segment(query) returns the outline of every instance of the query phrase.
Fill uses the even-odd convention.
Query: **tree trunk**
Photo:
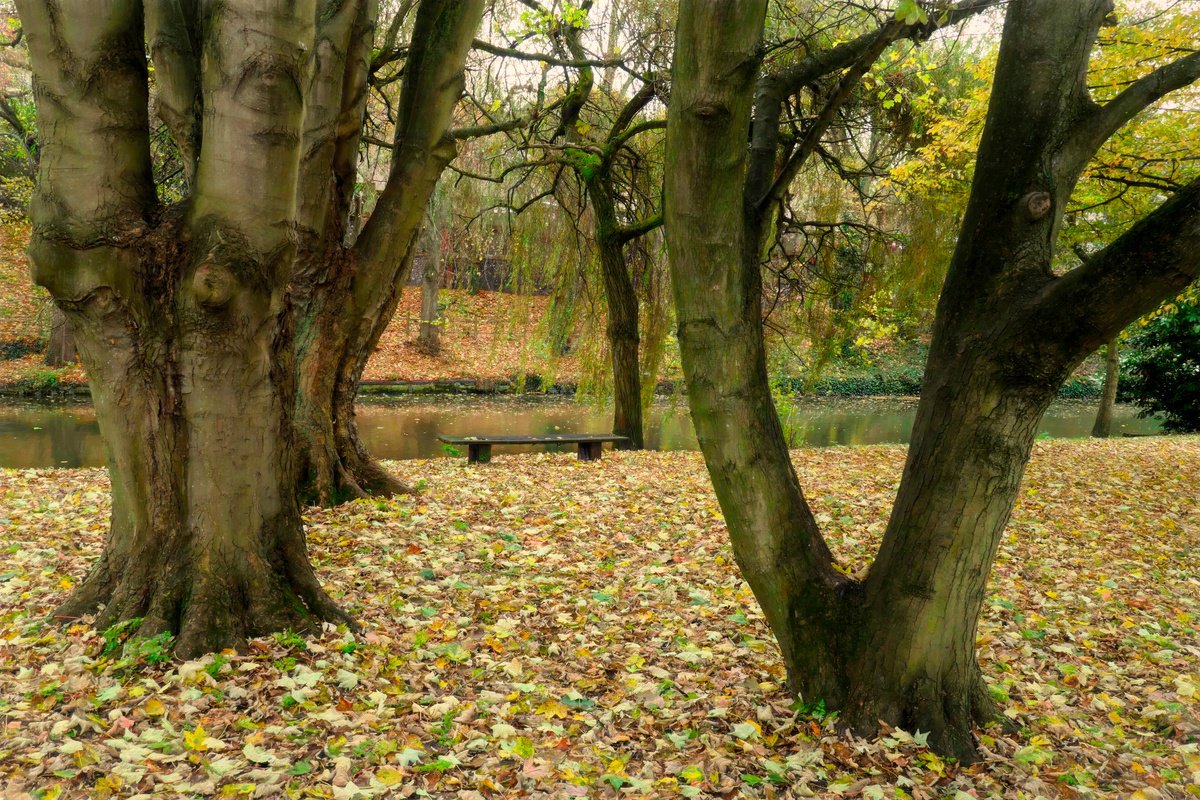
[[[99,560],[55,615],[63,620],[98,611],[97,626],[137,619],[140,635],[171,633],[181,657],[244,644],[246,638],[288,628],[306,629],[316,620],[348,620],[321,588],[308,559],[297,499],[296,443],[291,414],[294,390],[292,316],[287,290],[294,253],[292,236],[303,100],[296,89],[305,82],[315,14],[312,4],[214,6],[206,12],[204,50],[209,61],[224,66],[203,73],[205,155],[197,163],[194,197],[189,205],[164,210],[157,205],[150,165],[147,75],[141,2],[20,3],[38,85],[43,140],[30,253],[35,281],[46,287],[71,323],[89,380],[107,451],[113,498],[111,530]],[[169,54],[158,66],[170,73]]]
[[[280,293],[237,285],[224,304],[214,305],[202,278],[186,281],[186,255],[175,254],[171,264],[143,264],[141,268],[182,278],[162,302],[145,291],[146,315],[137,326],[123,308],[132,299],[113,287],[99,286],[66,306],[75,328],[108,452],[113,498],[111,530],[99,562],[55,615],[68,620],[103,608],[95,623],[101,630],[118,621],[141,618],[137,634],[176,633],[175,650],[184,658],[228,647],[240,648],[249,637],[286,629],[307,630],[318,620],[349,621],[322,590],[309,561],[296,496],[296,442],[290,422],[292,391],[289,321]],[[155,232],[160,241],[177,233]]]
[[[69,321],[58,306],[54,305],[51,312],[50,331],[44,362],[49,367],[62,367],[76,363],[77,358],[74,334]]]
[[[440,327],[438,323],[438,306],[441,275],[441,240],[439,228],[431,213],[426,235],[426,256],[422,269],[420,326],[418,340],[420,347],[430,354],[435,355],[440,351]]]
[[[1119,342],[1118,338],[1113,338],[1106,344],[1105,376],[1100,403],[1091,434],[1095,438],[1108,438],[1111,434],[1112,417],[1114,412],[1119,385],[1120,362],[1119,353]]]
[[[658,384],[658,380],[665,353],[670,319],[670,311],[666,300],[661,296],[662,290],[654,289],[647,303],[643,336],[641,341],[642,353],[640,365],[641,383],[641,403],[643,414],[647,413],[653,403]],[[656,264],[653,269],[658,269]]]
[[[410,262],[411,251],[393,273],[360,271],[355,268],[355,253],[338,248],[315,260],[323,271],[321,278],[306,276],[296,284],[313,288],[312,292],[300,292],[297,301],[300,307],[297,344],[297,368],[296,421],[304,446],[301,499],[328,506],[356,498],[393,495],[411,490],[375,460],[361,443],[355,417],[355,402],[365,365],[392,316],[399,301]],[[375,282],[375,296],[380,299],[361,313],[345,313],[355,302],[355,285],[369,280]]]
[[[910,730],[926,730],[941,751],[967,760],[975,755],[971,726],[995,720],[998,716],[975,659],[976,628],[993,559],[1015,500],[1042,414],[1053,398],[1057,383],[1032,393],[1026,386],[1008,386],[990,358],[976,355],[944,362],[931,356],[903,478],[882,546],[863,585],[864,615],[843,720],[856,730],[873,732],[881,718]]]
[[[626,438],[630,441],[616,445],[621,449],[641,450],[644,446],[643,431],[638,297],[629,273],[624,251],[624,243],[618,234],[618,225],[610,187],[604,175],[597,175],[588,184],[588,195],[592,199],[596,222],[596,238],[607,307],[607,335],[612,365],[614,413],[612,433]]]
[[[852,729],[870,735],[883,722],[928,732],[936,749],[965,760],[975,757],[971,726],[995,716],[974,653],[976,627],[989,573],[1043,414],[1062,382],[1087,353],[1200,273],[1200,180],[1192,183],[1078,269],[1057,278],[1051,269],[1055,233],[1073,186],[1088,159],[1121,122],[1200,70],[1200,56],[1188,56],[1131,86],[1106,106],[1098,106],[1086,95],[1086,63],[1107,6],[1104,0],[1066,4],[1042,0],[1015,0],[1010,4],[969,204],[938,308],[921,400],[900,488],[878,556],[864,579],[855,581],[836,570],[792,469],[767,384],[762,332],[760,258],[776,201],[857,79],[889,40],[909,30],[897,21],[757,81],[765,2],[684,1],[679,15],[666,153],[666,218],[682,360],[697,436],[730,532],[736,559],[780,644],[792,689],[809,702],[823,700]],[[782,92],[808,70],[844,71],[840,83],[781,167],[777,152]]]
[[[298,308],[296,421],[304,444],[303,497],[328,505],[348,499],[405,492],[409,489],[370,456],[359,437],[353,408],[365,366],[394,315],[411,268],[414,247],[422,217],[439,175],[456,153],[455,143],[447,135],[452,113],[463,89],[465,57],[482,15],[482,0],[425,0],[418,7],[400,95],[389,178],[368,221],[350,247],[344,246],[346,221],[355,180],[356,159],[370,55],[370,40],[350,39],[358,44],[345,55],[317,61],[317,75],[326,78],[320,124],[309,124],[312,142],[304,151],[314,166],[301,170],[300,224],[304,234],[300,270],[293,287]],[[325,24],[358,30],[370,4],[359,0],[359,17],[354,16],[355,3],[346,3]]]

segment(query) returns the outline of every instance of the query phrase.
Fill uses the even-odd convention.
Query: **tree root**
[[[915,733],[927,733],[930,747],[941,755],[953,758],[964,764],[974,763],[980,759],[973,728],[995,723],[1011,725],[1011,721],[1001,715],[976,664],[969,679],[933,678],[925,676],[913,682],[906,688],[897,686],[888,692],[878,680],[874,679],[852,691],[852,698],[841,711],[841,723],[846,730],[863,737],[872,738],[878,735],[880,722]]]
[[[135,635],[146,638],[167,632],[174,637],[173,650],[178,657],[187,659],[229,648],[244,652],[248,639],[285,630],[316,633],[322,622],[341,623],[356,631],[361,628],[322,588],[304,554],[302,533],[284,537],[276,559],[249,558],[214,569],[196,569],[187,562],[159,563],[157,559],[126,567],[117,577],[106,552],[87,577],[50,617],[52,621],[64,625],[95,612],[94,626],[102,631],[124,621],[141,619]]]

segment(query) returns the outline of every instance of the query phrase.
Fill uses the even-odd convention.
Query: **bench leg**
[[[580,442],[578,445],[578,459],[582,461],[597,461],[601,459],[602,455],[602,442]]]
[[[468,443],[468,464],[481,463],[489,463],[491,455],[491,445],[483,443]]]

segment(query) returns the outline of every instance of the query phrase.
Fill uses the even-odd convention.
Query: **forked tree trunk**
[[[1200,55],[1134,84],[1106,106],[1088,105],[1085,65],[1107,5],[1103,0],[1066,4],[1042,0],[1013,0],[1009,9],[970,201],[938,309],[925,381],[902,481],[879,554],[862,581],[838,572],[793,472],[767,382],[761,313],[760,257],[775,197],[836,108],[826,105],[781,171],[777,157],[782,88],[801,89],[800,75],[846,70],[833,98],[844,97],[881,48],[908,28],[895,22],[762,80],[751,116],[766,3],[686,0],[681,4],[667,145],[667,226],[681,351],[693,421],[740,566],[779,643],[792,689],[808,702],[823,700],[849,728],[870,735],[881,722],[930,733],[930,742],[944,753],[968,760],[976,755],[971,727],[996,715],[973,652],[976,628],[994,555],[1011,511],[1041,416],[1070,371],[1101,343],[1200,273],[1200,181],[1192,183],[1078,270],[1056,278],[1050,270],[1055,232],[1074,183],[1096,148],[1138,109],[1200,74]]]
[[[204,19],[170,19],[177,8],[150,3],[151,38],[176,23],[204,28],[203,58],[222,67],[199,74],[194,52],[156,50],[162,85],[181,78],[206,105],[202,137],[208,145],[195,170],[195,196],[187,207],[159,209],[151,176],[142,4],[117,0],[19,4],[37,80],[44,146],[32,216],[35,230],[30,250],[35,280],[47,288],[71,321],[89,378],[106,446],[113,497],[111,529],[100,559],[55,615],[68,619],[100,610],[97,625],[140,618],[139,634],[172,633],[182,657],[243,644],[246,637],[345,617],[320,587],[308,558],[296,495],[292,311],[287,290],[294,252],[291,234],[304,102],[297,88],[306,82],[315,15],[314,4],[231,3],[208,9]]]
[[[224,303],[205,305],[211,295],[185,252],[175,252],[162,240],[177,233],[165,225],[140,244],[155,254],[169,252],[170,262],[143,261],[136,270],[167,277],[167,286],[144,287],[134,304],[144,304],[138,315],[126,314],[127,294],[101,287],[66,305],[74,324],[107,448],[113,497],[111,528],[102,557],[55,616],[70,619],[102,609],[96,623],[101,630],[121,620],[142,618],[137,634],[176,633],[176,650],[182,658],[240,645],[249,637],[286,629],[307,630],[315,620],[349,621],[322,590],[309,561],[296,496],[296,441],[289,418],[293,389],[289,314],[279,292],[238,284]],[[171,288],[156,299],[157,288]]]
[[[1119,342],[1118,338],[1113,338],[1106,344],[1105,377],[1100,402],[1091,435],[1097,438],[1107,438],[1111,435],[1112,419],[1114,413],[1119,386],[1120,361],[1119,352]]]
[[[308,116],[299,190],[299,227],[302,232],[301,267],[292,287],[298,310],[296,420],[303,444],[302,495],[326,506],[348,499],[407,491],[407,487],[369,455],[359,436],[353,408],[365,366],[395,313],[410,270],[423,213],[439,175],[457,151],[448,134],[452,113],[462,91],[465,58],[482,14],[482,0],[425,0],[418,6],[397,109],[397,121],[389,178],[369,219],[351,246],[343,246],[346,222],[356,178],[357,151],[366,99],[374,0],[334,3],[324,0],[336,12],[323,17],[314,84]]]

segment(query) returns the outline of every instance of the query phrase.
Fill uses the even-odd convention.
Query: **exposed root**
[[[94,626],[102,631],[124,621],[141,619],[135,635],[146,638],[167,632],[175,637],[173,647],[176,656],[186,659],[225,649],[245,650],[247,639],[284,630],[317,633],[322,622],[340,623],[359,631],[359,626],[322,588],[307,558],[302,531],[297,526],[293,532],[280,534],[279,551],[270,559],[251,557],[217,570],[197,570],[187,561],[152,562],[129,566],[118,574],[110,568],[107,550],[82,585],[51,615],[54,622],[67,623],[97,611]]]
[[[108,558],[106,553],[93,567],[83,582],[76,587],[64,602],[57,607],[50,617],[50,621],[61,624],[68,624],[82,617],[95,612],[108,603],[116,583],[116,578],[108,565]]]
[[[981,728],[997,724],[1006,734],[1012,734],[1018,732],[1020,726],[1012,719],[1003,714],[999,705],[993,698],[978,666],[975,670],[975,678],[971,684],[970,698],[972,718],[975,724]]]
[[[907,731],[927,733],[930,747],[943,756],[953,758],[964,764],[973,763],[979,759],[974,733],[974,724],[981,721],[978,715],[987,713],[986,722],[995,721],[996,710],[976,666],[975,675],[979,679],[966,685],[946,678],[935,679],[924,677],[914,682],[906,689],[892,687],[894,692],[883,692],[878,681],[872,681],[870,686],[860,686],[851,701],[841,710],[841,723],[845,729],[857,735],[871,738],[878,735],[880,723],[897,727]],[[982,700],[986,697],[989,705],[985,707]]]

